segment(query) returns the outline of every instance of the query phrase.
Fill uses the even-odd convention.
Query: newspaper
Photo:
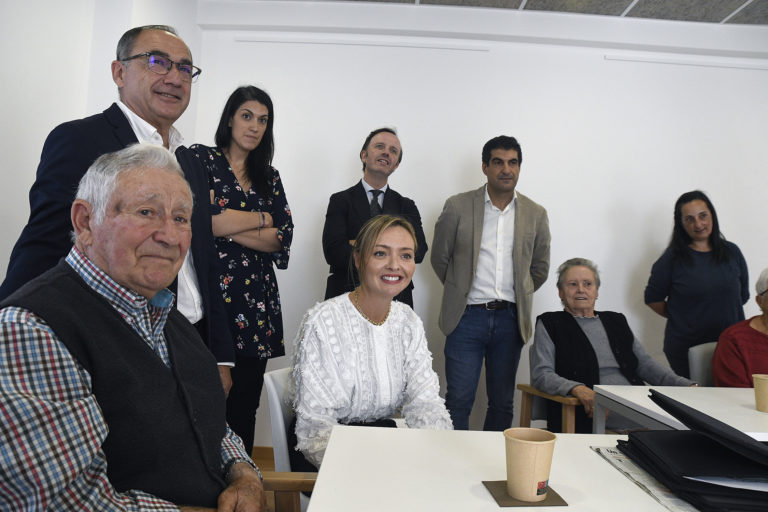
[[[687,502],[679,498],[667,488],[661,484],[654,478],[638,466],[630,459],[615,447],[605,447],[591,446],[591,449],[597,453],[628,478],[655,500],[671,512],[698,512],[698,510]]]

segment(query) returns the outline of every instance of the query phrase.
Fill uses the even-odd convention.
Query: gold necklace
[[[383,320],[379,322],[374,321],[365,314],[361,307],[359,303],[359,289],[356,288],[352,293],[353,297],[353,301],[355,306],[358,311],[367,321],[376,326],[380,326],[385,323],[391,310],[391,300],[386,314]]]

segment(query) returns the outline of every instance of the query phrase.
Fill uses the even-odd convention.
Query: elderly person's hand
[[[229,474],[229,485],[219,497],[217,512],[262,512],[266,511],[266,505],[265,494],[262,483],[260,478],[250,465],[246,463],[238,463],[233,466]]]
[[[584,385],[578,385],[571,389],[570,394],[578,398],[583,406],[588,417],[592,418],[594,409],[594,391],[588,387]]]

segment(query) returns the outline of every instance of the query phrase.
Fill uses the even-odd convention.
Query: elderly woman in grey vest
[[[593,386],[597,384],[620,385],[672,385],[689,386],[695,383],[677,375],[651,358],[632,332],[624,315],[616,312],[594,310],[601,281],[597,268],[589,259],[571,258],[558,267],[557,288],[565,310],[541,314],[537,319],[531,357],[531,375],[532,385],[545,392],[558,395],[572,395],[578,398],[583,406],[576,413],[576,432],[591,433],[591,421],[594,405]],[[561,423],[559,407],[548,406],[547,420],[550,429],[558,428]],[[607,427],[617,429],[632,428],[632,424],[610,416]]]

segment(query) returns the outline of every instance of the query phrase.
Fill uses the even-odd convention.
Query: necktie
[[[371,218],[378,215],[382,215],[383,211],[379,203],[378,196],[384,192],[381,190],[374,189],[370,191],[373,196],[372,200],[370,202],[370,212]]]

